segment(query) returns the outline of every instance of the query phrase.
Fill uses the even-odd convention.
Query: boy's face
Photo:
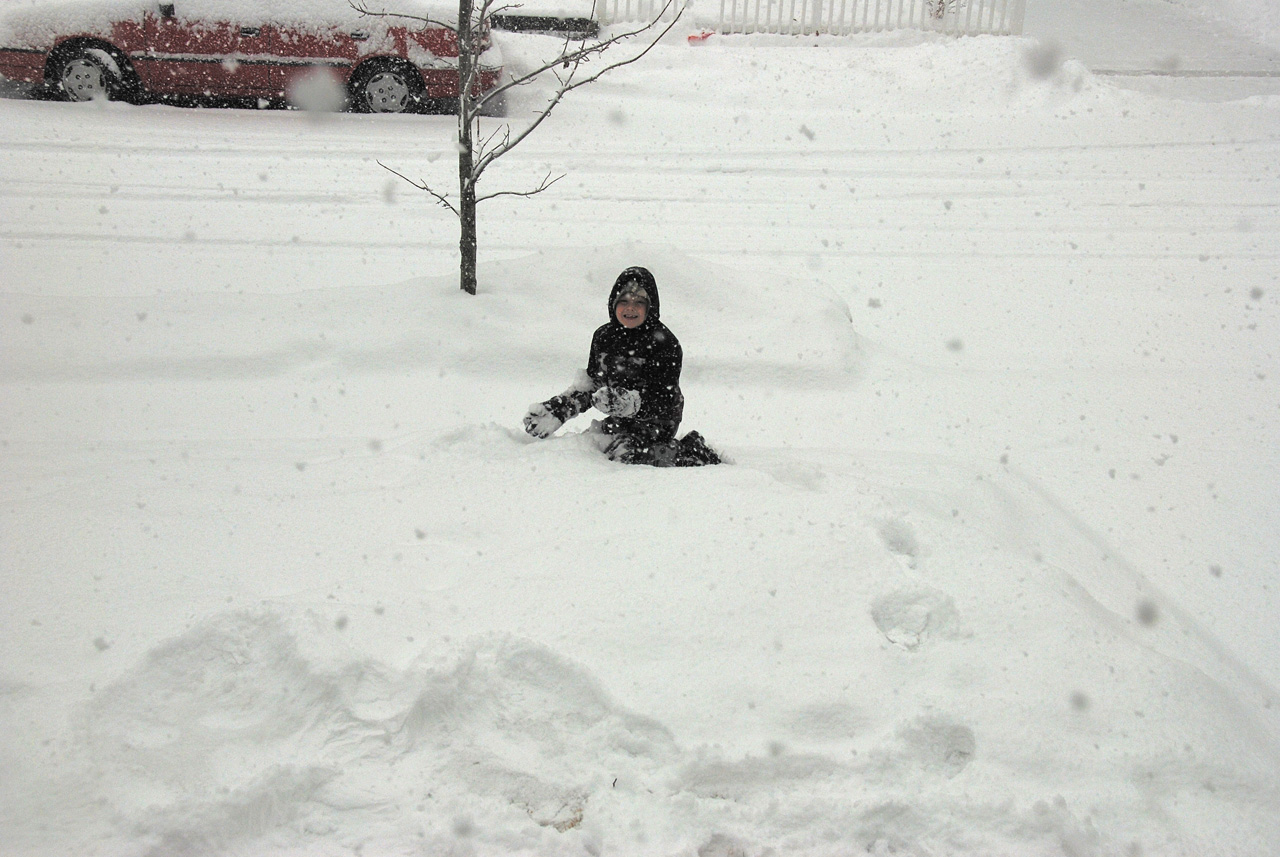
[[[615,306],[615,317],[620,324],[627,328],[634,328],[643,324],[647,316],[647,301],[640,299],[625,297],[618,300]]]

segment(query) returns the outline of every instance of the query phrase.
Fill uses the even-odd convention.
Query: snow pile
[[[803,379],[822,386],[847,386],[858,367],[858,345],[844,301],[832,292],[806,293],[799,283],[769,284],[662,246],[631,243],[598,248],[589,260],[576,253],[487,266],[488,277],[505,284],[502,289],[486,288],[475,299],[460,294],[452,278],[420,278],[377,287],[333,289],[301,295],[259,295],[248,303],[242,295],[207,293],[157,295],[138,302],[88,298],[26,297],[20,314],[1,320],[1,377],[15,383],[23,380],[98,382],[141,376],[196,380],[207,377],[262,378],[285,376],[312,365],[338,364],[359,372],[402,361],[423,369],[472,374],[497,372],[507,379],[548,384],[547,397],[562,390],[585,365],[591,333],[608,319],[607,297],[615,275],[639,255],[649,260],[682,320],[676,335],[690,339],[684,377],[697,381],[759,385]],[[425,323],[396,330],[399,319],[421,318]]]
[[[326,668],[309,660],[273,613],[219,615],[152,651],[140,666],[98,694],[85,713],[85,741],[97,767],[100,794],[148,846],[164,853],[214,853],[251,846],[281,826],[331,841],[334,851],[353,845],[340,831],[356,815],[377,834],[364,847],[417,840],[430,851],[480,836],[491,845],[525,848],[565,841],[559,836],[581,826],[587,801],[620,786],[626,793],[657,785],[654,772],[675,754],[671,736],[662,726],[613,707],[591,676],[543,647],[515,640],[477,641],[444,665],[416,664],[403,671],[364,661],[339,661]]]
[[[1268,0],[1172,0],[1177,3],[1212,19],[1223,21],[1254,40],[1275,50],[1280,50],[1280,6]]]
[[[887,104],[900,105],[908,112],[965,113],[1090,103],[1110,100],[1110,90],[1099,86],[1081,64],[1044,55],[1034,42],[994,36],[980,36],[958,39],[928,33],[903,31],[848,39],[821,36],[799,37],[764,35],[720,36],[689,52],[683,61],[703,74],[691,77],[691,90],[678,94],[681,99],[701,99],[709,110],[754,104],[765,93],[777,99],[819,99],[819,105],[833,111],[847,111],[855,121]],[[662,77],[661,69],[639,67],[635,77]],[[519,55],[515,48],[506,48],[509,62]],[[498,34],[505,46],[515,39],[507,34]],[[839,84],[826,76],[839,74]]]

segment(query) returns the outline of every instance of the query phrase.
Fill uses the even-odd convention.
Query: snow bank
[[[461,294],[452,278],[418,278],[387,286],[261,297],[247,304],[242,296],[213,293],[148,297],[145,312],[109,299],[27,298],[23,314],[0,321],[6,333],[0,379],[91,382],[156,377],[174,379],[281,377],[308,365],[334,361],[358,371],[372,371],[396,361],[468,374],[497,372],[544,386],[547,397],[563,389],[585,365],[592,332],[608,320],[607,296],[617,273],[631,264],[645,264],[655,272],[664,296],[664,308],[678,336],[687,341],[685,377],[691,381],[760,386],[784,381],[822,387],[847,385],[857,374],[860,349],[844,302],[832,292],[804,293],[766,278],[700,262],[667,246],[628,244],[594,249],[588,261],[578,252],[482,265],[483,291],[474,299]],[[302,306],[352,320],[334,329],[317,319],[311,330],[326,328],[322,338],[300,335],[295,324]],[[424,304],[431,304],[430,324],[415,325],[386,341],[385,332],[394,319],[422,317]],[[228,324],[248,332],[248,350],[225,340]],[[225,342],[211,353],[208,342]],[[176,326],[185,336],[169,335]]]
[[[844,113],[848,124],[855,126],[868,120],[867,113],[889,106],[905,112],[978,113],[1050,108],[1075,102],[1082,106],[1111,101],[1112,89],[1099,84],[1083,65],[1046,53],[1034,41],[994,36],[979,36],[956,39],[928,33],[902,31],[853,37],[750,35],[717,36],[680,58],[690,72],[691,89],[675,95],[683,101],[701,101],[710,112],[755,103],[762,96],[812,104],[812,112]],[[639,81],[663,76],[662,70],[642,65],[627,73]],[[807,135],[793,138],[796,146],[818,141]],[[519,53],[515,47],[504,49],[509,61]],[[501,33],[504,45],[513,37]],[[803,135],[802,128],[785,129]]]
[[[304,652],[277,615],[261,612],[214,617],[152,651],[142,664],[99,693],[83,715],[83,736],[100,772],[97,789],[142,837],[132,846],[172,853],[219,853],[255,845],[273,829],[288,828],[329,842],[326,853],[356,844],[339,832],[355,812],[380,833],[361,836],[365,848],[380,852],[379,835],[391,844],[419,841],[428,850],[448,850],[472,839],[509,850],[564,849],[590,835],[580,829],[588,800],[606,803],[609,792],[661,787],[657,773],[676,753],[666,728],[614,706],[591,675],[542,646],[513,639],[482,640],[402,670],[375,663]],[[319,634],[320,616],[303,620],[310,644],[340,635],[341,626]]]
[[[1280,6],[1268,0],[1169,0],[1207,17],[1227,23],[1239,32],[1275,50],[1280,50]]]

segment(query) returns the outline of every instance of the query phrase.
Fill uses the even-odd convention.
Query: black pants
[[[645,464],[657,466],[674,466],[678,448],[675,438],[678,422],[637,420],[630,418],[611,417],[593,424],[593,429],[609,437],[602,451],[612,460],[630,464]]]

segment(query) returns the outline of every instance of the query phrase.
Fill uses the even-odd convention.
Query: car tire
[[[481,116],[490,117],[503,118],[507,116],[508,112],[507,94],[504,92],[490,98],[483,106],[479,112]]]
[[[51,83],[56,93],[64,100],[74,102],[115,99],[120,96],[123,88],[122,76],[118,63],[108,52],[100,48],[88,47],[76,47],[61,53],[51,63],[52,68]]]
[[[360,66],[350,78],[348,85],[350,107],[353,112],[364,113],[397,113],[416,112],[424,86],[421,76],[416,70],[402,63],[374,61]]]

